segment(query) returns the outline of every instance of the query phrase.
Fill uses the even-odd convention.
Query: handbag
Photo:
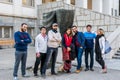
[[[112,49],[108,41],[109,40],[105,40],[105,54],[109,53]]]

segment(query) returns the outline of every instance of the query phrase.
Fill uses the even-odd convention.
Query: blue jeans
[[[47,55],[46,60],[46,66],[47,64],[47,67],[50,62],[50,59],[52,63],[51,68],[51,73],[55,73],[55,65],[57,57],[58,52],[58,48],[54,48],[48,47]]]
[[[83,49],[84,48],[77,48],[77,62],[78,66],[77,64],[77,69],[78,71],[81,67],[82,61]]]
[[[22,75],[25,75],[26,73],[26,65],[27,55],[27,51],[15,51],[15,60],[14,69],[13,76],[16,77],[17,75],[20,62],[21,60],[21,67]]]

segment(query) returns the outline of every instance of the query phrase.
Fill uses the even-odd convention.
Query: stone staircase
[[[120,48],[119,48],[112,58],[115,59],[120,59]]]

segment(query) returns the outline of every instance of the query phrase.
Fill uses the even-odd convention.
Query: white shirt
[[[46,53],[47,51],[47,34],[44,38],[40,32],[40,34],[36,36],[35,41],[35,45],[36,53],[40,52],[41,53]]]

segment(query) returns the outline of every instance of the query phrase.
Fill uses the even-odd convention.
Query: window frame
[[[0,0],[0,3],[11,4],[13,4],[13,0],[6,1],[2,0],[3,1]]]
[[[13,38],[13,26],[0,26],[1,27],[2,37],[1,35],[0,39],[8,39]],[[9,34],[8,32],[9,36],[8,38],[6,37],[5,36],[5,28],[8,28],[9,30]]]
[[[35,5],[35,0],[31,0],[31,2],[28,0],[24,1],[26,2],[24,4],[23,0],[22,1],[22,6],[27,7],[33,7],[34,9]],[[29,4],[29,2],[30,2],[30,3]]]

